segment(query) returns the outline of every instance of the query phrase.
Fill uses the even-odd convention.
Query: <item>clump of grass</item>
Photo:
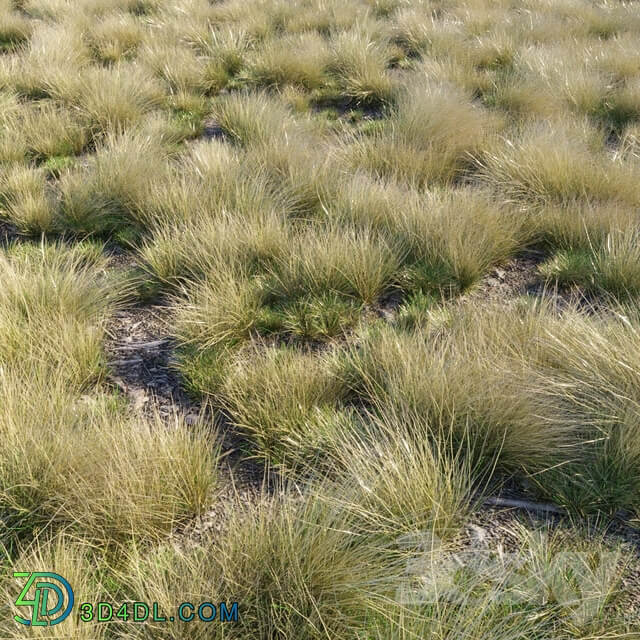
[[[305,7],[298,6],[295,13],[288,16],[286,24],[288,32],[295,33],[302,33],[310,31],[315,31],[325,36],[350,30],[362,19],[362,9],[359,5],[343,3],[336,0],[330,0],[322,3],[314,2]]]
[[[0,7],[0,51],[11,51],[24,44],[28,39],[31,33],[31,23],[21,14],[13,10],[5,4]]]
[[[21,106],[18,97],[15,93],[8,91],[2,91],[0,94],[0,122],[1,126],[0,137],[0,163],[5,166],[17,165],[23,163],[26,159],[27,151],[27,147],[22,135],[20,135],[18,124],[20,120]]]
[[[599,114],[605,97],[608,91],[606,78],[593,64],[596,51],[588,42],[581,40],[576,47],[570,50],[555,43],[540,47],[531,47],[521,51],[515,67],[528,79],[532,91],[537,87],[557,105],[557,114],[566,113],[567,107],[575,113],[595,116]],[[554,97],[561,98],[561,103],[557,102]]]
[[[55,97],[73,94],[77,89],[80,72],[85,69],[91,59],[89,50],[83,41],[82,34],[84,27],[83,21],[80,16],[77,21],[70,21],[65,24],[41,24],[32,33],[27,50],[3,60],[3,73],[7,85],[19,93],[29,98],[38,99],[45,97]]]
[[[410,192],[402,185],[393,181],[374,177],[363,171],[359,171],[350,179],[342,182],[332,199],[323,203],[327,216],[339,224],[349,224],[360,227],[390,227],[401,209],[400,203],[411,198]]]
[[[52,374],[56,372],[66,385],[80,387],[101,379],[105,372],[101,344],[106,319],[119,294],[118,290],[100,291],[100,272],[104,265],[104,258],[79,250],[69,251],[55,245],[43,244],[30,251],[13,251],[1,257],[3,286],[0,296],[0,306],[2,333],[0,352],[5,363],[17,365],[26,362],[37,363]]]
[[[146,114],[164,104],[165,96],[161,86],[152,78],[145,74],[139,66],[132,63],[122,64],[107,68],[91,68],[84,72],[78,80],[77,86],[71,94],[63,93],[56,96],[80,110],[92,128],[94,136],[99,137],[109,133],[118,133],[126,127],[140,122]]]
[[[594,262],[598,285],[606,292],[610,293],[619,298],[634,297],[640,294],[640,272],[638,267],[640,255],[638,253],[638,232],[622,234],[618,233],[611,234],[596,254]]]
[[[319,215],[322,203],[330,199],[335,189],[335,182],[341,178],[328,162],[329,146],[324,138],[313,131],[307,131],[303,126],[283,130],[269,142],[263,142],[250,149],[245,157],[248,170],[257,175],[264,175],[269,182],[272,190],[286,209],[290,217],[305,220]],[[308,149],[315,149],[311,154]]]
[[[630,160],[635,161],[635,159],[640,158],[640,125],[636,124],[629,124],[621,134],[619,149],[615,157],[622,160]]]
[[[258,273],[286,253],[289,240],[289,233],[282,219],[268,210],[256,214],[253,218],[237,217],[224,210],[217,216],[206,215],[193,217],[183,224],[172,224],[160,223],[153,228],[151,237],[141,249],[141,256],[155,278],[167,288],[176,287],[181,281],[197,279],[219,271]]]
[[[390,26],[390,41],[401,47],[407,55],[414,57],[418,57],[427,51],[432,41],[431,35],[434,29],[434,20],[429,11],[419,7],[407,7],[400,10],[396,13]]]
[[[267,41],[248,58],[246,68],[246,73],[250,82],[256,86],[269,88],[282,87],[286,85],[296,86],[309,90],[320,89],[326,82],[326,77],[324,72],[329,60],[329,51],[327,43],[318,35],[312,32],[293,36],[288,36]]]
[[[207,80],[207,70],[206,61],[197,55],[196,51],[190,47],[178,44],[168,39],[153,38],[142,49],[138,57],[141,63],[148,67],[154,75],[164,82],[171,92],[184,91],[197,91],[206,92],[211,89]]]
[[[352,391],[383,414],[391,410],[416,411],[429,423],[436,437],[471,443],[469,456],[485,463],[496,458],[500,467],[513,464],[539,484],[541,493],[577,512],[612,511],[622,508],[638,510],[635,493],[639,476],[633,427],[637,413],[638,386],[635,353],[631,346],[636,339],[637,323],[627,312],[616,317],[588,314],[569,305],[560,318],[546,302],[526,302],[508,307],[492,306],[481,311],[466,305],[453,313],[432,312],[420,330],[403,335],[389,327],[372,331],[344,362],[341,375]]]
[[[53,197],[47,186],[44,171],[33,167],[17,165],[3,173],[0,177],[0,214],[18,228],[22,233],[35,235],[52,231],[56,225],[56,209]]]
[[[359,300],[366,304],[373,304],[390,288],[402,262],[405,250],[402,244],[367,229],[336,228],[313,230],[301,236],[292,249],[274,268],[269,286],[271,296],[277,300],[293,299],[304,294],[320,294],[333,291]]]
[[[21,102],[15,94],[8,92],[2,96],[2,113],[0,117],[4,129],[0,138],[3,151],[3,164],[21,164],[28,156],[38,162],[43,161],[50,157],[75,155],[81,152],[87,141],[86,129],[81,119],[71,110],[61,107],[51,100],[41,100],[29,103]]]
[[[471,488],[472,477],[479,483],[464,454],[464,446],[454,454],[450,442],[438,442],[429,422],[420,415],[410,412],[399,413],[391,409],[379,415],[372,415],[345,423],[332,434],[333,439],[326,451],[336,491],[330,493],[329,500],[353,516],[352,528],[370,538],[397,542],[399,537],[428,532],[442,540],[453,539],[472,507]]]
[[[540,273],[549,281],[554,281],[558,286],[563,287],[574,285],[579,285],[588,289],[592,289],[594,285],[593,280],[594,270],[590,252],[583,250],[560,250],[549,260],[540,266]]]
[[[495,30],[485,36],[478,37],[468,52],[475,69],[505,72],[510,71],[513,67],[516,55],[517,46],[511,34],[507,31],[499,31]]]
[[[202,597],[217,602],[229,599],[229,592],[240,604],[238,623],[212,626],[206,630],[198,625],[190,630],[178,624],[163,627],[169,638],[210,637],[212,632],[232,638],[283,636],[317,639],[327,636],[346,637],[364,628],[363,621],[376,601],[380,607],[394,577],[400,570],[392,559],[384,565],[378,552],[351,531],[349,515],[336,507],[309,497],[299,498],[292,494],[279,492],[273,500],[262,498],[245,507],[239,506],[231,511],[227,534],[209,543],[188,549],[165,546],[146,556],[133,555],[123,578],[131,593],[156,600],[167,610],[175,610],[181,585],[194,595],[194,600]],[[142,626],[122,625],[127,638],[142,638]],[[211,585],[217,585],[212,595]]]
[[[195,345],[202,350],[217,348],[226,345],[233,345],[248,339],[255,330],[264,298],[264,292],[259,282],[253,281],[246,277],[242,278],[235,274],[223,271],[208,278],[197,281],[187,288],[185,300],[179,298],[175,299],[176,316],[176,334],[182,343]]]
[[[339,296],[334,293],[330,293],[319,296],[309,296],[300,298],[280,311],[282,328],[292,335],[307,340],[322,340],[341,336],[355,325],[360,317],[360,306],[353,300]]]
[[[408,206],[403,207],[394,223],[409,248],[414,270],[413,285],[419,284],[421,270],[427,277],[426,290],[430,289],[428,280],[433,278],[435,284],[449,282],[449,287],[463,291],[475,284],[491,267],[506,260],[526,243],[526,234],[521,216],[485,193],[468,188],[449,191],[428,193],[420,197],[413,194]],[[443,286],[435,286],[436,290]]]
[[[168,533],[178,524],[200,513],[209,502],[215,482],[215,450],[205,430],[189,430],[182,424],[167,426],[158,418],[148,422],[128,415],[93,396],[89,402],[71,393],[63,380],[57,381],[40,377],[38,373],[18,369],[21,377],[13,378],[3,372],[0,379],[4,400],[0,419],[0,431],[9,446],[0,466],[4,488],[0,495],[6,526],[3,536],[27,541],[39,531],[57,531],[66,529],[105,548],[134,541],[149,543]],[[46,446],[42,445],[41,434],[48,433]]]
[[[436,189],[429,191],[407,187],[393,182],[358,175],[342,187],[334,200],[327,204],[327,212],[332,219],[382,231],[400,240],[406,251],[405,263],[408,269],[403,278],[405,288],[436,292],[446,289],[450,292],[465,290],[477,282],[490,267],[502,262],[527,243],[527,234],[522,215],[489,194],[478,189],[463,188],[446,190]]]
[[[235,28],[230,25],[221,25],[217,28],[210,28],[194,40],[194,46],[208,58],[207,75],[212,90],[216,89],[220,90],[230,84],[243,68],[251,45],[251,38],[243,28]]]
[[[170,132],[167,137],[178,143],[188,139],[197,138],[201,136],[205,129],[205,118],[209,111],[209,104],[206,98],[196,93],[186,92],[180,92],[170,97],[169,102],[171,118],[170,123]]]
[[[332,54],[328,69],[331,74],[335,77],[339,94],[357,103],[372,106],[381,106],[389,103],[393,96],[393,85],[387,70],[391,57],[389,49],[385,44],[374,39],[363,30],[355,29],[338,34],[332,42]]]
[[[245,146],[261,144],[267,144],[283,131],[284,125],[290,122],[290,117],[283,105],[276,100],[262,93],[234,93],[217,100],[213,106],[213,114],[220,127],[233,142]]]
[[[438,299],[431,294],[425,293],[419,289],[416,292],[411,294],[407,298],[399,308],[395,320],[396,323],[399,328],[409,330],[414,330],[424,326],[429,322],[431,313],[438,303]]]
[[[87,142],[87,132],[81,121],[70,110],[57,107],[54,103],[47,101],[40,101],[30,108],[24,110],[21,126],[26,143],[32,155],[39,160],[57,156],[70,156],[80,154]]]
[[[530,310],[520,318],[517,311],[490,311],[482,319],[466,307],[454,316],[437,312],[428,314],[428,323],[414,332],[399,332],[390,326],[373,330],[360,348],[352,350],[344,364],[343,375],[356,395],[385,413],[389,411],[415,411],[428,423],[436,436],[459,443],[472,443],[468,451],[471,458],[491,465],[496,456],[500,463],[535,470],[545,469],[560,447],[571,441],[572,427],[555,424],[549,428],[535,419],[535,409],[531,397],[522,395],[516,390],[524,378],[523,363],[518,353],[524,351],[521,341],[533,340],[542,323],[540,310]],[[499,360],[495,350],[510,354],[515,351],[513,358],[502,355]],[[501,392],[488,394],[486,384]]]
[[[222,408],[220,397],[220,390],[225,380],[238,347],[237,343],[231,342],[227,345],[222,343],[214,347],[202,349],[196,344],[192,343],[180,344],[176,351],[174,365],[176,370],[180,372],[185,389],[193,398],[204,399],[216,408]]]
[[[637,485],[640,475],[637,456],[638,444],[633,425],[637,420],[638,374],[635,353],[631,347],[637,338],[637,323],[633,314],[624,310],[616,316],[590,316],[573,311],[566,321],[547,323],[546,334],[541,343],[544,369],[541,375],[531,378],[535,396],[541,399],[545,420],[555,429],[557,424],[574,425],[573,447],[567,451],[565,464],[536,479],[542,492],[580,512],[606,511],[611,513],[621,508],[637,511]]]
[[[577,285],[590,292],[609,294],[621,300],[636,297],[640,292],[640,277],[638,269],[638,254],[636,233],[631,232],[610,234],[599,247],[592,247],[588,250],[561,250],[548,262],[541,266],[541,271],[547,278],[556,281],[560,286]]]
[[[429,85],[418,81],[399,98],[397,108],[381,131],[369,136],[356,139],[347,151],[351,163],[373,172],[380,177],[391,177],[403,180],[418,186],[433,183],[450,183],[462,177],[472,164],[472,154],[486,147],[492,131],[496,128],[495,119],[470,102],[469,96],[454,89]]]
[[[255,448],[256,454],[268,460],[275,465],[293,466],[309,457],[315,457],[331,434],[330,430],[336,420],[326,420],[327,414],[333,418],[344,389],[340,381],[334,376],[326,360],[315,355],[284,348],[269,348],[265,350],[250,349],[239,354],[233,363],[221,389],[222,402],[236,427],[249,435]]]
[[[100,574],[103,564],[100,551],[86,541],[62,534],[50,539],[38,539],[32,544],[16,552],[13,557],[17,567],[29,567],[28,571],[51,572],[51,567],[68,581],[74,590],[74,594],[81,594],[82,599],[91,602],[104,601],[107,594],[107,589]],[[51,626],[48,632],[49,637],[61,640],[70,633],[80,640],[101,640],[106,637],[107,630],[106,625],[98,623],[94,624],[83,622],[70,615],[63,626]],[[15,640],[24,636],[24,626],[16,623],[14,615],[25,617],[23,608],[12,606],[15,601],[16,580],[9,571],[0,584],[0,592],[11,605],[11,615],[7,615],[0,625],[0,632],[5,638]]]
[[[636,78],[635,80],[627,81],[623,87],[613,92],[606,97],[602,109],[607,123],[616,131],[621,131],[630,123],[637,122],[640,118],[640,84]]]
[[[639,194],[637,187],[638,182],[632,166],[622,166],[607,159],[602,153],[590,147],[589,142],[581,141],[561,128],[533,126],[518,139],[506,141],[501,151],[483,155],[483,176],[486,181],[508,197],[534,207],[553,205],[571,206],[576,202],[597,203],[611,201],[633,206],[638,202]]]
[[[160,224],[170,224],[179,227],[186,225],[191,220],[203,220],[215,213],[220,212],[224,205],[237,209],[239,213],[245,213],[246,207],[250,210],[261,208],[264,203],[260,196],[266,199],[258,179],[250,182],[242,175],[240,159],[229,145],[214,140],[193,144],[185,155],[181,156],[178,162],[169,164],[167,168],[167,181],[153,180],[149,182],[144,214],[144,223],[152,228]]]
[[[78,169],[65,172],[60,179],[60,191],[61,195],[60,212],[61,225],[78,234],[108,234],[128,226],[135,227],[141,220],[150,182],[159,179],[165,171],[164,152],[157,143],[142,132],[133,130],[121,135],[110,134],[87,165]]]
[[[143,32],[141,24],[130,14],[121,12],[107,14],[96,21],[88,36],[89,42],[96,58],[100,61],[106,63],[116,63],[121,60],[133,57],[143,38]]]
[[[567,206],[557,205],[546,206],[529,219],[533,235],[537,237],[550,247],[566,250],[577,250],[588,251],[595,246],[601,246],[610,234],[632,233],[636,225],[633,214],[633,208],[624,203],[613,201],[612,202],[576,203]]]

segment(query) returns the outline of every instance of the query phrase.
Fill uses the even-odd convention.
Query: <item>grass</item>
[[[3,490],[0,499],[5,519],[3,543],[25,543],[41,533],[63,531],[88,538],[96,545],[115,554],[120,553],[118,545],[147,544],[163,537],[175,527],[200,513],[211,499],[216,485],[215,464],[216,454],[206,431],[191,432],[180,422],[169,428],[158,419],[141,422],[113,408],[119,403],[108,397],[92,399],[91,403],[83,402],[81,396],[67,392],[63,385],[25,373],[11,380],[4,376],[2,382],[4,402],[2,420],[3,439],[12,448],[2,460]],[[52,435],[44,446],[40,439],[41,429],[47,429]],[[20,379],[29,391],[28,397],[17,387]],[[133,466],[137,474],[128,473]]]
[[[401,243],[382,237],[370,230],[350,229],[328,228],[324,235],[313,233],[303,234],[271,271],[270,295],[277,300],[295,298],[306,292],[314,294],[330,291],[353,297],[365,303],[371,304],[377,301],[392,284],[400,265],[404,249]]]
[[[13,50],[24,43],[28,40],[31,32],[31,26],[28,20],[17,12],[12,10],[10,6],[3,5],[0,15],[0,50],[5,51],[9,51]]]
[[[13,252],[3,259],[3,284],[0,302],[0,351],[3,363],[0,379],[3,399],[0,421],[3,439],[8,445],[0,462],[3,489],[0,498],[5,526],[2,533],[2,544],[28,543],[40,532],[68,531],[115,552],[118,541],[150,540],[175,526],[176,522],[201,510],[215,484],[214,463],[216,453],[205,430],[188,432],[178,419],[172,427],[160,423],[159,417],[144,421],[128,412],[121,398],[101,387],[107,372],[103,351],[105,324],[117,301],[115,282],[105,296],[104,258],[92,245],[70,251],[60,247],[43,245],[38,249]],[[42,442],[43,431],[50,435]],[[134,466],[138,473],[127,473]]]
[[[81,234],[102,234],[116,231],[125,226],[136,226],[152,177],[156,178],[164,172],[164,150],[146,132],[133,130],[126,133],[109,135],[93,156],[90,165],[64,172],[60,180],[60,190],[61,196],[60,215],[66,228]]]
[[[35,235],[52,231],[55,225],[55,207],[53,199],[48,191],[44,171],[38,168],[18,165],[7,170],[2,177],[1,198],[2,203],[0,209],[3,218],[12,222],[22,232]]]
[[[34,571],[49,571],[51,566],[55,566],[61,575],[65,576],[74,588],[86,595],[88,599],[97,601],[103,598],[107,591],[101,580],[96,574],[100,571],[101,561],[96,558],[95,548],[90,543],[62,534],[58,537],[38,540],[21,552],[16,559],[19,565],[33,567]],[[89,640],[93,638],[102,640],[106,635],[107,625],[89,624],[70,618],[66,629],[53,626],[48,632],[51,637],[62,638],[69,632],[69,626],[75,637]],[[6,638],[17,638],[24,635],[23,626],[15,624],[13,615],[22,615],[22,611],[17,607],[13,607],[12,615],[5,618],[1,630]],[[0,589],[7,602],[14,602],[13,594],[15,586],[8,574],[3,581]]]
[[[89,122],[95,135],[100,136],[109,133],[118,133],[123,127],[140,122],[145,114],[162,105],[164,99],[162,90],[158,83],[133,64],[122,64],[112,68],[90,68],[80,79],[76,90],[68,93],[62,92],[58,97],[80,110]]]
[[[553,204],[570,206],[577,202],[602,203],[613,201],[628,206],[634,206],[638,199],[637,182],[634,175],[636,168],[632,165],[624,166],[610,161],[602,152],[590,148],[589,140],[576,139],[575,134],[560,127],[535,125],[523,133],[522,137],[515,142],[507,138],[501,150],[485,156],[483,160],[483,172],[487,183],[499,189],[510,198],[527,202],[531,206]]]
[[[450,184],[463,175],[472,164],[472,154],[484,147],[484,143],[495,124],[490,116],[471,103],[470,97],[463,92],[431,85],[418,77],[398,100],[398,107],[381,130],[368,137],[356,138],[345,152],[351,164],[368,170],[380,177],[391,177],[419,186],[442,183]]]
[[[182,282],[203,277],[218,270],[224,269],[234,272],[245,270],[250,273],[255,273],[273,263],[286,252],[290,236],[282,217],[267,211],[254,217],[235,217],[223,209],[217,218],[210,214],[196,215],[187,224],[159,223],[148,241],[141,249],[141,255],[154,278],[167,288],[174,288]]]
[[[387,68],[391,61],[391,54],[384,42],[373,40],[364,26],[338,35],[333,44],[331,58],[329,64],[329,71],[335,77],[338,88],[338,94],[352,100],[356,103],[371,106],[379,106],[389,103],[393,96],[393,85],[387,72]]]
[[[285,494],[270,501],[261,501],[251,507],[237,509],[231,517],[229,533],[212,544],[188,551],[171,548],[159,549],[156,555],[140,559],[134,558],[128,573],[133,591],[156,598],[169,608],[176,601],[167,576],[177,575],[186,589],[200,597],[211,590],[214,583],[220,599],[232,592],[244,605],[240,624],[227,626],[232,637],[297,637],[320,638],[328,633],[340,635],[357,633],[363,626],[361,620],[367,613],[369,602],[377,599],[370,591],[380,589],[380,583],[393,574],[393,568],[383,569],[375,561],[377,551],[348,530],[350,519],[346,513],[321,501],[307,500],[300,503]],[[172,638],[181,638],[194,631],[173,626],[163,633]],[[128,625],[126,637],[139,637],[140,629]],[[211,631],[196,631],[197,637],[211,637]],[[222,626],[215,625],[214,632],[222,637]],[[256,583],[264,585],[264,589],[255,590]],[[217,558],[226,558],[222,564]]]
[[[234,623],[79,624],[75,616],[42,632],[51,637],[109,638],[390,639],[428,638],[569,639],[637,637],[640,617],[632,592],[638,551],[621,539],[640,518],[640,413],[638,220],[640,155],[640,20],[632,3],[430,0],[0,0],[0,469],[0,598],[12,614],[17,589],[12,570],[57,571],[72,583],[77,601],[157,601],[166,616],[182,601],[239,602],[240,619]],[[560,506],[568,515],[549,518],[487,510],[485,497],[513,496]],[[25,636],[8,614],[0,622],[0,638]]]
[[[323,450],[323,440],[329,437],[324,433],[338,420],[334,413],[342,388],[340,381],[333,375],[329,366],[313,355],[301,353],[291,350],[274,348],[257,355],[250,350],[241,353],[232,364],[221,391],[222,401],[235,425],[241,430],[250,434],[258,454],[278,464],[295,464],[309,456],[313,457]]]
[[[326,42],[318,35],[312,32],[307,34],[303,34],[271,40],[262,47],[254,51],[248,60],[246,73],[250,82],[258,87],[273,88],[282,87],[288,85],[296,86],[309,90],[319,89],[326,83],[325,69],[329,62],[330,51]]]
[[[290,120],[286,109],[276,100],[263,93],[249,93],[245,95],[234,93],[219,100],[214,107],[213,113],[219,125],[225,133],[234,143],[245,146],[250,145],[264,144],[273,140],[283,129]]]
[[[393,181],[369,178],[364,175],[358,175],[344,186],[327,208],[327,212],[334,220],[366,228],[372,228],[396,237],[404,252],[405,271],[399,279],[399,285],[412,289],[464,291],[476,283],[493,266],[505,261],[527,243],[529,233],[520,214],[510,207],[493,199],[490,193],[475,189],[462,188],[447,190],[438,189],[426,190],[406,187]]]
[[[593,247],[589,250],[566,250],[558,252],[549,262],[541,266],[542,272],[546,277],[562,286],[571,285],[578,285],[588,292],[609,295],[622,301],[635,298],[638,294],[639,289],[635,235],[615,233],[608,236],[601,246]]]
[[[30,154],[37,159],[45,159],[58,156],[71,156],[80,154],[83,150],[88,141],[87,131],[82,121],[77,118],[71,110],[57,107],[54,102],[40,101],[31,109],[25,109],[23,116],[18,126],[23,133]]]
[[[100,346],[107,314],[122,293],[115,290],[100,292],[100,270],[104,265],[104,260],[80,250],[68,253],[60,247],[43,245],[31,251],[15,252],[3,258],[3,286],[1,298],[2,316],[2,361],[9,366],[16,366],[29,361],[53,374],[56,370],[67,384],[82,387],[101,378],[104,374],[104,363]]]
[[[143,31],[140,24],[131,14],[114,12],[101,17],[93,26],[88,39],[95,58],[99,61],[105,63],[115,63],[121,60],[133,57],[143,38]]]
[[[356,324],[360,316],[361,307],[351,299],[333,294],[316,297],[311,296],[297,300],[292,305],[285,307],[281,312],[282,316],[282,326],[284,330],[304,340],[318,340],[334,338],[343,335]]]

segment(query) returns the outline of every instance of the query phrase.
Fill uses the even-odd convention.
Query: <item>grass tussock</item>
[[[164,286],[171,288],[182,282],[204,277],[217,271],[227,270],[232,273],[257,272],[276,262],[286,252],[290,234],[281,217],[267,212],[254,218],[237,218],[223,210],[218,217],[207,215],[191,217],[188,224],[158,224],[150,239],[141,250],[141,255],[153,276]]]
[[[273,270],[270,294],[277,298],[295,298],[306,292],[314,294],[331,291],[354,297],[365,303],[373,303],[383,295],[392,284],[401,264],[404,248],[401,243],[381,236],[368,229],[330,228],[324,234],[312,233],[302,235]]]
[[[244,603],[239,624],[227,625],[224,633],[236,637],[266,637],[271,636],[321,638],[324,634],[348,635],[362,628],[361,618],[366,615],[369,600],[381,601],[383,596],[368,595],[375,590],[382,591],[381,582],[390,580],[393,570],[380,568],[377,551],[348,530],[350,518],[336,507],[309,499],[299,502],[286,494],[269,501],[265,500],[245,509],[239,508],[231,515],[229,533],[216,543],[186,551],[171,547],[162,549],[147,558],[133,557],[129,574],[130,589],[158,598],[168,609],[175,606],[173,587],[166,576],[176,575],[193,594],[211,593],[211,584],[217,585],[217,600],[232,592]],[[167,637],[182,638],[193,631],[173,625]],[[126,633],[138,638],[140,630],[128,625]],[[212,637],[196,629],[197,637]],[[222,625],[214,626],[222,638]],[[256,584],[263,584],[265,589],[255,589]]]
[[[390,102],[393,96],[393,84],[387,71],[391,59],[391,55],[386,43],[372,39],[366,30],[355,29],[351,31],[340,33],[333,42],[331,58],[329,64],[329,70],[336,79],[339,94],[359,104],[374,106],[384,105]]]
[[[112,68],[92,68],[80,77],[77,88],[70,94],[63,93],[59,97],[77,108],[85,115],[96,136],[112,133],[117,133],[124,127],[141,122],[145,114],[162,105],[164,100],[163,91],[154,79],[143,73],[136,65],[123,65]]]
[[[9,367],[29,361],[52,374],[57,371],[66,384],[80,388],[98,380],[105,374],[101,346],[106,319],[121,294],[115,287],[107,292],[100,291],[101,273],[104,263],[102,257],[95,255],[91,247],[80,248],[68,253],[61,247],[42,245],[28,251],[16,251],[8,256],[1,256],[3,288],[0,297],[2,360]]]
[[[330,51],[326,42],[318,35],[312,32],[270,40],[252,54],[247,63],[247,74],[250,82],[258,87],[275,88],[290,85],[309,90],[320,89],[326,82],[325,70],[329,62]]]
[[[435,86],[419,81],[399,98],[397,109],[379,132],[357,139],[345,150],[351,164],[368,170],[381,177],[392,177],[418,186],[439,183],[449,184],[462,177],[472,164],[473,154],[484,147],[491,132],[495,127],[492,117],[471,103],[468,96],[454,89]]]
[[[312,355],[285,349],[268,349],[262,353],[249,350],[238,357],[232,364],[221,391],[222,400],[229,413],[234,424],[240,429],[250,434],[259,454],[278,464],[294,464],[305,457],[317,455],[322,451],[323,440],[331,435],[329,430],[333,422],[339,425],[339,417],[336,413],[336,404],[343,388],[324,361]],[[295,442],[302,451],[293,452]],[[293,460],[286,460],[291,449]]]
[[[117,399],[104,396],[92,397],[90,401],[68,391],[64,385],[35,373],[22,372],[17,380],[4,373],[0,382],[5,400],[0,421],[3,439],[9,446],[0,466],[4,488],[0,496],[5,522],[2,541],[13,542],[27,541],[39,532],[67,531],[90,540],[99,547],[117,552],[117,546],[135,541],[144,544],[160,539],[175,527],[203,511],[212,498],[216,483],[215,468],[215,446],[205,430],[189,431],[180,421],[168,427],[158,419],[145,422],[138,417],[126,415]],[[43,428],[52,435],[45,446],[39,438]],[[20,389],[19,380],[27,387]]]
[[[134,539],[149,540],[171,530],[178,520],[188,518],[203,508],[214,486],[215,448],[205,430],[188,432],[181,422],[166,427],[157,417],[150,422],[128,412],[119,398],[96,387],[107,374],[103,353],[105,324],[114,306],[115,282],[105,296],[104,258],[89,246],[84,250],[42,245],[39,250],[13,252],[8,258],[3,257],[3,285],[0,300],[0,352],[3,364],[0,380],[3,400],[0,422],[3,440],[8,445],[0,462],[3,489],[0,499],[4,516],[3,543],[27,542],[39,531],[59,531],[65,529],[107,547]],[[43,431],[49,435],[45,443],[41,438]],[[137,474],[128,473],[135,466]]]
[[[437,189],[429,191],[406,187],[392,181],[376,179],[360,174],[344,185],[327,209],[331,218],[341,222],[377,229],[401,239],[406,252],[404,261],[406,269],[400,284],[409,289],[464,291],[477,282],[491,267],[504,261],[526,244],[528,231],[520,214],[485,192],[475,189],[462,188],[454,190]]]
[[[233,94],[218,101],[214,107],[213,113],[219,125],[232,142],[245,146],[250,145],[266,144],[275,138],[284,129],[284,125],[290,121],[289,115],[284,107],[276,100],[263,93],[251,93],[246,95],[238,94]]]
[[[116,63],[133,57],[143,39],[143,32],[142,25],[128,12],[105,14],[94,25],[88,37],[90,45],[96,59],[104,63]]]
[[[28,20],[6,3],[0,7],[0,51],[6,52],[11,51],[22,45],[28,40],[31,33],[31,26]]]
[[[139,219],[150,183],[163,175],[165,168],[164,157],[165,153],[161,146],[143,131],[133,131],[119,135],[110,134],[98,149],[88,165],[64,172],[60,180],[60,214],[65,227],[79,234],[102,234],[115,231],[127,226],[135,226]]]
[[[566,531],[530,530],[519,524],[507,530],[509,537],[521,551],[517,558],[490,546],[481,553],[487,565],[474,565],[469,550],[459,550],[430,534],[403,536],[397,552],[360,536],[354,509],[368,507],[354,499],[348,509],[339,509],[346,499],[335,502],[311,494],[315,499],[296,500],[289,494],[278,495],[273,503],[261,502],[249,509],[237,509],[232,517],[230,533],[219,540],[187,550],[167,546],[146,557],[131,556],[127,585],[130,590],[154,599],[170,610],[176,605],[169,576],[190,585],[194,595],[210,593],[211,584],[219,585],[219,596],[232,589],[246,603],[238,625],[228,626],[230,637],[263,636],[282,630],[282,637],[301,636],[320,639],[327,632],[338,635],[359,634],[374,638],[403,638],[408,633],[427,638],[449,633],[497,638],[526,638],[533,632],[541,637],[551,632],[562,637],[576,637],[576,630],[600,633],[605,616],[618,633],[629,629],[614,608],[628,555],[598,539],[570,539]],[[562,571],[568,549],[576,554],[572,569],[581,576],[581,590]],[[172,625],[167,638],[183,638],[194,631]],[[140,637],[140,626],[125,626],[130,638]],[[587,604],[576,604],[575,597],[585,596]],[[540,604],[529,604],[541,601],[542,592],[551,596]],[[451,570],[457,559],[454,587]],[[270,585],[258,592],[255,584]]]
[[[52,231],[56,223],[56,211],[54,201],[46,182],[45,171],[33,167],[17,165],[6,170],[0,178],[0,213],[4,219],[12,223],[23,233],[36,235]]]
[[[506,139],[501,150],[484,156],[482,173],[486,181],[511,199],[525,202],[530,206],[540,206],[557,204],[568,207],[577,202],[597,203],[615,201],[634,207],[638,200],[637,182],[633,165],[623,166],[608,159],[602,152],[592,148],[588,140],[581,140],[562,128],[534,126],[514,140]]]
[[[585,291],[593,294],[610,295],[622,301],[636,298],[639,293],[637,242],[636,234],[625,234],[614,232],[606,237],[600,245],[584,249],[566,249],[558,251],[548,262],[541,266],[541,272],[545,277],[561,286],[579,286]]]

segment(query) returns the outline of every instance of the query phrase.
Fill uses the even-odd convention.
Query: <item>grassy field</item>
[[[640,638],[640,4],[619,0],[0,0],[0,568],[0,638],[350,640],[534,640]],[[73,585],[77,602],[156,602],[167,613],[181,602],[239,602],[238,623],[82,623],[75,613],[61,625],[28,629],[13,621],[18,587],[12,571],[56,571]],[[165,320],[150,348],[162,348],[165,359],[150,371],[178,382],[167,393],[152,382],[133,393],[126,372],[146,367],[145,357],[112,356],[134,329],[159,312]],[[527,502],[526,510],[487,507],[494,498]]]

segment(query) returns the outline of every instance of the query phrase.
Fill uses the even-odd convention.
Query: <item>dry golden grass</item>
[[[353,166],[365,168],[379,176],[400,179],[417,186],[439,183],[451,183],[461,178],[472,165],[473,155],[482,149],[492,148],[491,139],[499,123],[493,115],[472,104],[468,94],[449,87],[435,85],[418,76],[399,99],[397,109],[380,130],[369,136],[356,138],[345,150],[349,163]]]
[[[640,61],[637,50],[640,21],[635,3],[580,0],[73,0],[0,0],[0,451],[0,548],[3,568],[56,570],[70,580],[80,600],[158,601],[168,614],[179,600],[239,601],[241,619],[235,624],[60,625],[45,631],[52,637],[312,639],[481,638],[503,640],[636,637],[638,625],[630,609],[616,600],[625,558],[615,549],[613,566],[602,564],[612,539],[585,534],[582,524],[640,517],[640,361],[638,357],[640,277]],[[154,304],[171,313],[158,359],[205,410],[175,404],[176,415],[141,409],[116,376],[107,339],[120,342],[123,317],[155,314]],[[489,526],[489,576],[466,563],[456,572],[456,593],[431,593],[431,601],[407,605],[404,596],[427,596],[428,578],[464,556],[482,499],[508,479],[529,498],[557,503],[573,516],[553,533],[536,524]],[[556,573],[566,551],[584,553],[571,572]],[[0,622],[0,637],[17,638],[24,631],[9,618]],[[15,582],[2,579],[0,599],[14,601]],[[244,490],[259,468],[270,481]],[[234,454],[222,456],[216,425]],[[147,358],[128,373],[146,375]]]

